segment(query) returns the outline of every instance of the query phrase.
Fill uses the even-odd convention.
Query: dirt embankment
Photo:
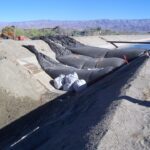
[[[30,40],[24,41],[5,40],[1,40],[0,45],[0,80],[1,78],[0,87],[0,129],[4,126],[26,114],[32,110],[42,105],[48,101],[49,101],[59,94],[54,93],[50,91],[47,87],[50,87],[49,81],[51,80],[41,68],[36,59],[35,56],[26,49],[21,46],[24,44],[31,44],[36,46],[39,51],[41,51],[47,55],[49,55],[54,58],[55,58],[54,52],[50,51],[50,50],[49,46],[44,42],[39,40],[35,41]]]
[[[79,37],[75,37],[76,40],[81,42],[82,43],[92,46],[101,47],[107,48],[111,48],[111,49],[115,48],[112,44],[108,43],[104,40],[101,39],[101,37],[102,37],[107,40],[122,41],[145,41],[150,40],[150,35],[109,35],[105,36],[93,36]],[[124,46],[127,44],[116,44],[119,46]]]
[[[140,150],[142,149],[149,150],[150,146],[150,77],[150,59],[146,59],[145,56],[137,59],[93,85],[81,93],[73,97],[66,99],[59,97],[53,103],[49,103],[38,109],[7,127],[0,131],[0,147],[18,149],[36,149],[71,150],[69,149],[75,150],[79,149],[94,150],[98,149],[103,150],[107,150],[111,149],[124,150],[128,149],[131,150]],[[3,70],[1,76],[4,81],[1,85],[2,104],[0,109],[2,114],[6,114],[8,117],[8,121],[4,119],[5,124],[7,124],[15,119],[30,111],[46,102],[47,101],[37,101],[38,94],[45,94],[45,89],[40,84],[40,88],[36,85],[39,85],[32,75],[25,69],[22,70],[22,66],[14,61],[18,58],[24,58],[25,55],[30,57],[32,55],[27,51],[19,47],[17,51],[21,50],[21,54],[14,54],[11,59],[11,51],[2,49],[0,49],[1,59],[1,70]],[[94,46],[94,41],[96,40],[90,37],[88,43]],[[8,86],[11,80],[13,86]],[[6,75],[4,64],[8,73]],[[54,98],[56,95],[49,94]],[[14,47],[9,45],[13,50]],[[19,89],[20,93],[15,90]],[[16,84],[16,88],[12,87]],[[14,93],[11,95],[6,93]],[[16,76],[17,72],[20,75]],[[24,81],[29,80],[29,83]],[[20,95],[19,98],[15,95]],[[24,77],[27,72],[28,75]],[[37,93],[39,89],[43,89],[38,92]],[[5,60],[4,56],[7,57]],[[12,71],[15,70],[16,73]]]
[[[124,150],[128,149],[132,150],[136,149],[139,150],[143,149],[148,150],[150,147],[150,104],[149,97],[145,98],[145,91],[150,92],[149,71],[150,60],[143,57],[137,59],[133,62],[108,76],[90,87],[75,97],[70,97],[67,101],[67,99],[58,98],[54,103],[49,103],[44,107],[28,115],[17,122],[15,122],[9,129],[9,126],[0,132],[1,138],[0,145],[6,148],[20,149],[20,148],[24,147],[24,149],[33,149],[37,148],[42,150],[45,149],[61,150],[63,149],[68,150],[72,149],[73,150],[79,149],[94,150],[99,149],[106,150],[113,149]],[[34,117],[34,121],[30,119]]]

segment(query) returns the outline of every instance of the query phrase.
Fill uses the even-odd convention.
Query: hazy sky
[[[0,10],[0,22],[9,21],[21,21],[45,19],[58,20],[77,20],[110,19],[150,19],[150,0],[1,0],[0,5],[1,5]]]

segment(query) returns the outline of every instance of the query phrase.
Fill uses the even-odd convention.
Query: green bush
[[[2,29],[2,32],[6,33],[6,31],[9,32],[7,31],[15,32],[16,37],[21,36],[25,36],[31,38],[40,36],[44,36],[55,35],[56,34],[55,31],[50,30],[52,29],[25,29],[15,28],[15,30],[13,31],[11,28],[11,30],[8,28],[4,29],[6,28]]]

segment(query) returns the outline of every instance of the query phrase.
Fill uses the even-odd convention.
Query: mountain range
[[[36,29],[45,28],[52,28],[58,26],[59,26],[62,28],[67,28],[80,30],[90,28],[94,28],[101,27],[102,29],[106,29],[115,31],[139,32],[150,32],[150,19],[142,19],[124,20],[118,20],[100,19],[102,20],[97,20],[79,21],[63,21],[45,20],[28,21],[20,22],[0,22],[0,28],[2,28],[6,26],[15,26],[19,28],[29,29],[30,28],[38,28]]]

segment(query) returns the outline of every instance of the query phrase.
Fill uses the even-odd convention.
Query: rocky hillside
[[[103,20],[98,20],[80,21],[62,21],[44,20],[31,21],[19,22],[12,22],[10,23],[0,22],[0,28],[5,27],[3,26],[8,26],[12,25],[16,26],[20,28],[49,28],[57,26],[59,26],[63,28],[83,29],[89,28],[93,28],[100,27],[103,29],[107,29],[115,31],[120,31],[137,32],[150,32],[150,19],[146,19],[130,20],[115,20],[101,19]]]

